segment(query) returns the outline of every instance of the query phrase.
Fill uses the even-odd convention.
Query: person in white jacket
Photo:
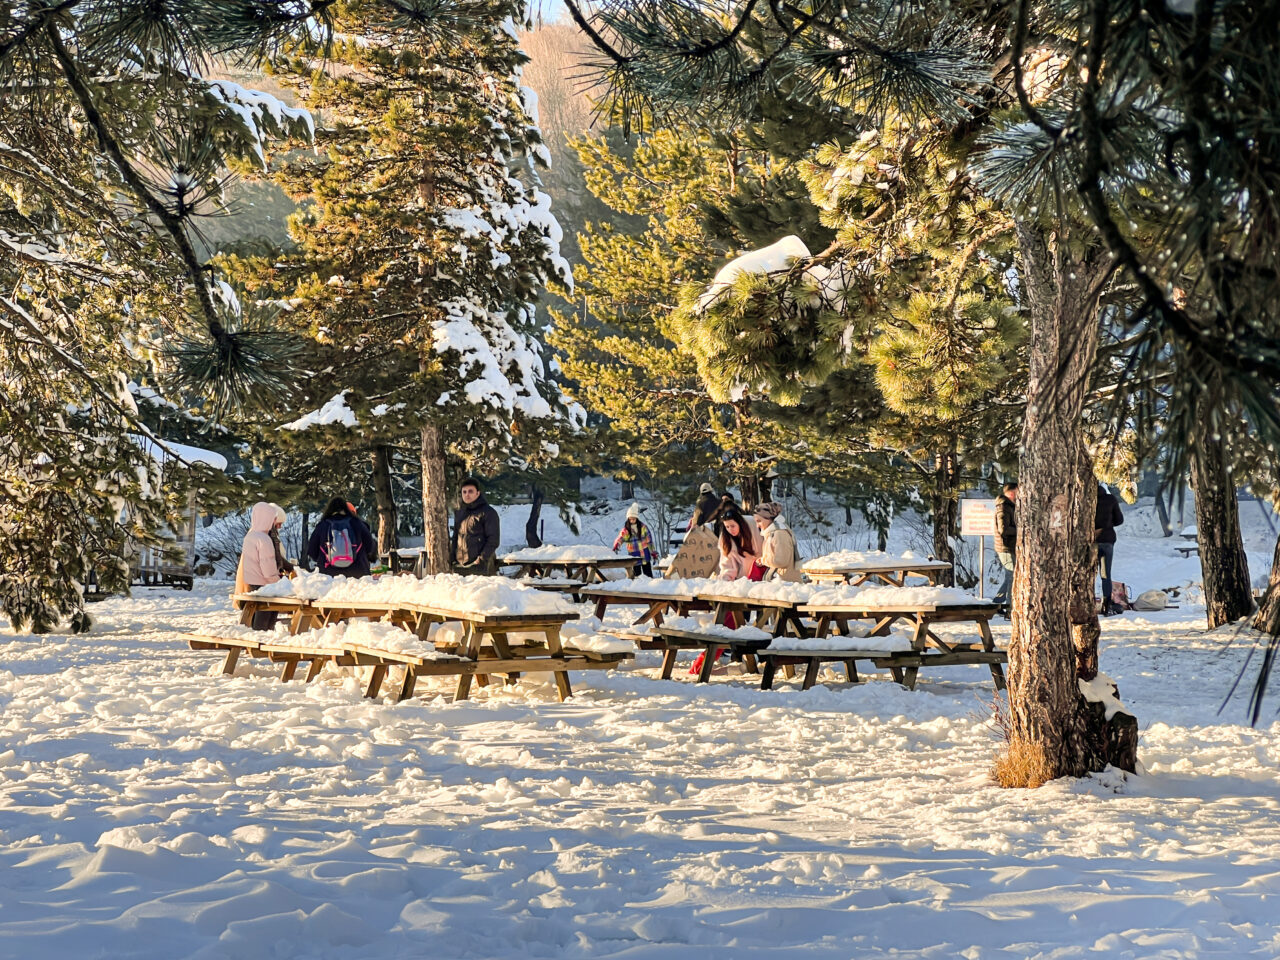
[[[281,575],[277,563],[275,546],[269,533],[278,521],[278,509],[273,503],[259,502],[253,506],[250,516],[250,528],[244,539],[236,580],[238,592],[248,592],[279,580]],[[252,626],[257,630],[270,630],[274,625],[277,614],[269,612],[259,612],[254,615]]]
[[[764,579],[778,579],[786,581],[797,582],[802,579],[799,567],[799,557],[795,539],[782,514],[782,507],[779,503],[771,501],[757,505],[753,512],[762,537],[760,563],[768,569]]]

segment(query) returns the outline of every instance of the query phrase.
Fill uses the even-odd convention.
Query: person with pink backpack
[[[307,554],[318,571],[328,575],[356,578],[369,576],[376,548],[370,529],[355,513],[343,498],[334,498],[328,504],[308,543]]]

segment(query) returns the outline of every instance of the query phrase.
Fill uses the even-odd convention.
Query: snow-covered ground
[[[861,685],[760,691],[751,677],[727,676],[698,687],[686,676],[659,681],[656,654],[643,653],[623,671],[574,675],[575,696],[563,704],[534,676],[451,703],[448,681],[419,682],[421,697],[402,703],[363,701],[358,679],[330,668],[316,682],[281,684],[265,665],[241,665],[235,677],[218,676],[218,655],[188,651],[177,634],[232,623],[225,582],[199,581],[193,594],[154,590],[94,605],[98,626],[88,637],[0,635],[0,957],[181,958],[829,957],[834,958],[1274,958],[1280,955],[1280,726],[1270,708],[1258,730],[1244,724],[1242,693],[1219,711],[1251,643],[1204,631],[1199,607],[1104,620],[1103,665],[1141,722],[1144,777],[1106,775],[1029,791],[998,790],[986,775],[999,742],[988,675],[982,667],[939,669],[909,693],[880,675]]]

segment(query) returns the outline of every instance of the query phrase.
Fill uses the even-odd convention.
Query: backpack
[[[350,518],[335,518],[330,521],[330,528],[328,544],[324,549],[327,565],[338,568],[348,568],[355,562],[360,545],[353,545],[353,533]]]

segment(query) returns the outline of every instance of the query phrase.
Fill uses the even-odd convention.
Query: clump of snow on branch
[[[300,418],[281,426],[281,430],[300,431],[314,427],[340,424],[347,427],[354,428],[358,426],[358,420],[354,411],[347,405],[345,397],[349,391],[344,390],[332,398],[318,410],[311,411]]]
[[[260,166],[265,170],[266,162],[263,144],[268,138],[292,135],[304,136],[309,141],[314,138],[314,120],[308,110],[289,106],[273,95],[248,88],[227,80],[209,81],[209,91],[213,98],[223,104],[226,110],[241,121]]]

